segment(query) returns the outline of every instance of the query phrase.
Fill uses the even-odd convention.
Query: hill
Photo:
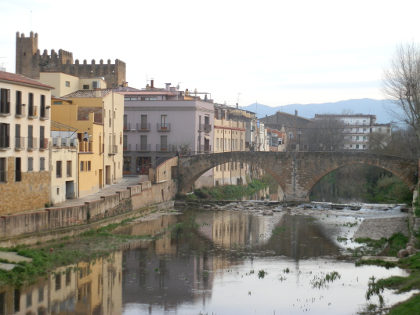
[[[292,104],[273,107],[257,103],[242,107],[242,109],[248,110],[256,113],[259,118],[274,114],[275,112],[280,111],[292,114],[297,110],[299,116],[307,118],[313,118],[317,114],[344,114],[342,113],[351,114],[371,114],[376,115],[378,123],[387,123],[398,120],[391,114],[391,110],[398,110],[398,107],[389,100],[379,100],[364,98],[366,99],[354,99],[328,103],[300,104]]]

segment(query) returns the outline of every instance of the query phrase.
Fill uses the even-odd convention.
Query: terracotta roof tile
[[[45,89],[52,89],[54,88],[50,86],[39,82],[22,75],[18,74],[11,73],[3,71],[0,71],[0,81],[7,81],[22,85],[29,85],[34,86]]]

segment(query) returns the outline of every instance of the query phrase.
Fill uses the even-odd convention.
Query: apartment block
[[[165,88],[155,88],[152,81],[151,85],[140,91],[130,91],[120,92],[124,97],[124,174],[148,174],[149,167],[154,167],[159,160],[168,158],[177,154],[196,154],[213,152],[213,135],[214,107],[212,102],[189,94],[188,92],[179,91],[168,83]]]
[[[375,115],[356,114],[344,115],[338,115],[316,114],[314,120],[323,120],[330,119],[340,121],[343,125],[340,131],[343,135],[344,138],[343,145],[344,150],[367,150],[369,147],[369,138],[372,133],[381,133],[390,136],[391,134],[391,124],[377,124]]]
[[[50,129],[50,111],[51,87],[47,85],[20,75],[0,71],[0,194],[1,198],[0,207],[0,214],[13,213],[40,208],[49,202],[50,181],[49,164],[49,153],[48,149]]]

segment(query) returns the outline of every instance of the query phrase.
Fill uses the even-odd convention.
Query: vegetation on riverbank
[[[187,200],[207,199],[216,200],[240,200],[244,197],[249,197],[256,193],[265,188],[270,184],[263,180],[253,179],[249,184],[245,185],[228,185],[212,187],[208,188],[204,187],[199,189],[195,189],[193,193],[185,196]]]
[[[412,198],[412,194],[408,187],[398,178],[394,176],[390,173],[382,169],[374,167],[361,165],[351,165],[336,170],[328,174],[317,183],[311,192],[311,200],[319,201],[326,200],[337,202],[354,200],[373,203],[411,203]]]
[[[21,245],[11,248],[0,248],[0,251],[7,251],[14,252],[25,257],[32,258],[32,262],[20,262],[10,271],[0,270],[0,284],[8,284],[18,287],[24,284],[30,284],[36,282],[40,277],[44,277],[58,267],[74,264],[83,261],[90,261],[102,257],[108,256],[111,252],[119,249],[122,245],[134,240],[145,239],[153,239],[149,236],[136,236],[121,234],[113,234],[112,230],[129,222],[131,220],[125,220],[118,224],[111,224],[100,228],[87,231],[71,239],[68,237],[62,239],[32,246]]]
[[[353,256],[373,255],[388,256],[397,256],[398,251],[406,247],[409,238],[401,233],[396,233],[388,239],[382,238],[378,240],[374,240],[369,238],[358,238],[354,241],[358,243],[364,244],[364,246],[357,248],[353,250]],[[356,263],[360,265],[365,264],[374,264],[366,260],[364,261],[359,261]]]

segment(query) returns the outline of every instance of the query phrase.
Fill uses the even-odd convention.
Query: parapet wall
[[[78,205],[66,207],[48,208],[42,210],[5,216],[0,216],[0,241],[5,241],[15,237],[57,230],[73,226],[82,226],[106,218],[115,216],[121,214],[133,212],[148,206],[173,199],[176,191],[176,184],[172,181],[165,182],[153,185],[149,182],[145,182],[138,185],[130,186],[125,189],[110,195],[102,196],[97,200],[86,202],[82,205]]]

